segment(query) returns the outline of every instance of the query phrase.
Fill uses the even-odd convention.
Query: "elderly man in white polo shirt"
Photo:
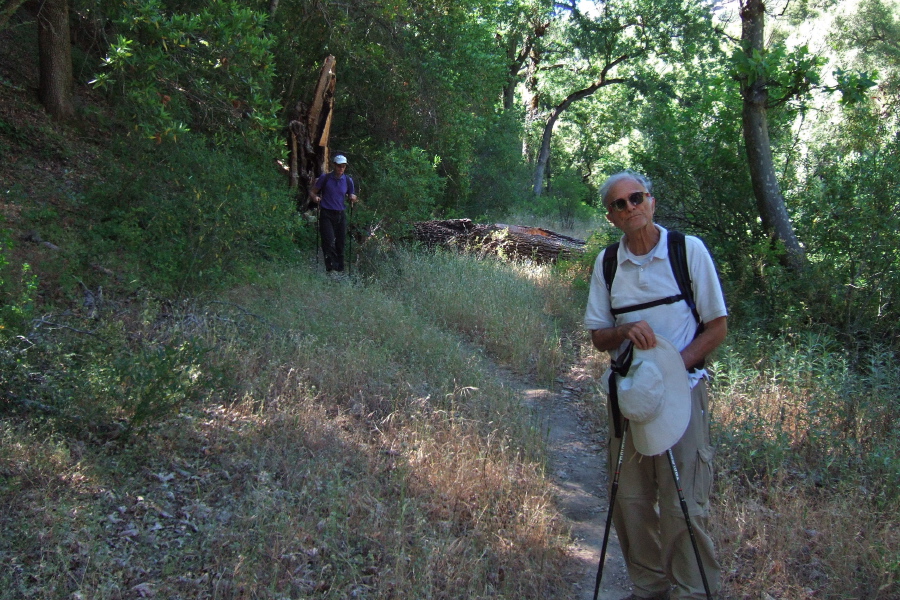
[[[684,298],[673,271],[668,231],[653,222],[655,204],[650,181],[638,172],[626,171],[610,176],[599,191],[610,222],[623,232],[617,251],[613,249],[614,266],[612,282],[606,282],[602,252],[594,267],[585,319],[594,346],[616,358],[620,349],[630,341],[636,349],[646,350],[657,346],[657,335],[669,341],[681,354],[691,387],[691,417],[685,433],[672,448],[709,586],[716,593],[720,584],[720,569],[707,528],[712,477],[712,449],[709,434],[708,396],[703,361],[725,338],[727,330],[727,311],[722,290],[711,256],[700,238],[683,236],[693,298]],[[620,472],[617,498],[612,517],[634,588],[633,599],[694,599],[707,598],[666,454],[643,456],[637,452],[631,438],[625,435],[625,460]],[[615,436],[612,409],[609,442],[610,470],[622,439]]]

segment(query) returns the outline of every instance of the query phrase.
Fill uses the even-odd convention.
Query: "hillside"
[[[408,284],[370,264],[380,255],[362,257],[370,282],[337,288],[315,275],[308,251],[285,270],[259,262],[247,280],[168,297],[140,278],[151,268],[130,257],[113,269],[101,261],[100,243],[89,231],[105,227],[108,220],[86,200],[103,181],[116,142],[126,133],[97,93],[78,87],[78,120],[61,126],[48,118],[36,100],[35,62],[25,26],[0,34],[0,141],[3,212],[11,243],[4,288],[24,321],[6,320],[19,336],[4,339],[2,417],[0,421],[0,496],[5,509],[0,520],[0,598],[292,597],[563,598],[589,592],[602,513],[584,510],[578,518],[594,536],[571,551],[551,480],[567,486],[571,448],[551,453],[554,475],[544,476],[545,451],[537,423],[550,420],[555,392],[534,387],[534,375],[554,381],[561,355],[540,367],[532,351],[551,353],[539,296],[533,334],[512,347],[491,322],[493,307],[473,312],[475,324],[439,324],[403,291]],[[509,291],[483,286],[494,300],[506,293],[533,295],[540,290],[496,266],[471,264],[469,278],[508,279]],[[566,439],[582,435],[574,413],[553,434]],[[322,305],[367,307],[336,319]],[[419,263],[444,282],[450,264]],[[599,477],[586,484],[588,502],[604,485]],[[520,373],[498,367],[474,341]],[[382,329],[359,327],[375,319]],[[331,360],[348,365],[334,372]]]
[[[779,263],[779,250],[759,227],[728,90],[710,84],[709,114],[655,96],[624,102],[612,88],[587,112],[598,131],[577,141],[571,127],[558,159],[585,167],[553,178],[555,194],[514,205],[528,174],[516,125],[493,119],[488,77],[477,91],[438,71],[417,72],[432,37],[375,3],[335,24],[361,34],[331,41],[356,60],[355,83],[369,92],[347,98],[337,141],[357,150],[350,163],[365,184],[359,219],[374,235],[354,251],[352,281],[338,284],[323,277],[313,229],[300,217],[271,156],[245,133],[259,133],[228,105],[208,121],[200,110],[189,133],[157,141],[113,110],[111,100],[85,85],[97,56],[77,52],[77,119],[63,125],[51,121],[38,104],[34,23],[16,22],[0,33],[0,295],[0,598],[574,598],[589,594],[605,512],[605,404],[595,382],[603,358],[589,348],[581,328],[589,257],[558,267],[409,248],[398,242],[409,222],[445,211],[513,209],[596,225],[596,210],[579,199],[594,193],[582,175],[602,176],[629,154],[664,177],[657,191],[673,222],[697,226],[719,263],[731,310],[728,339],[710,360],[715,470],[712,528],[724,570],[724,598],[891,600],[900,596],[898,357],[896,350],[896,142],[890,119],[859,113],[822,137],[819,155],[805,155],[815,186],[798,176],[790,192],[814,266],[808,277],[795,277]],[[465,10],[428,14],[461,40],[474,31]],[[647,128],[639,149],[605,136],[619,120]],[[610,600],[628,592],[617,556],[603,583]],[[462,65],[495,40],[487,27],[483,44],[436,44],[438,50],[467,49]],[[215,95],[199,84],[196,105],[204,108]],[[286,45],[281,64],[304,71]],[[385,47],[400,70],[384,69]],[[691,73],[674,71],[682,87]]]

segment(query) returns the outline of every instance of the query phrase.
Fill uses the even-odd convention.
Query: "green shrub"
[[[278,137],[272,134],[278,128],[276,96],[272,84],[274,74],[273,39],[264,32],[266,15],[234,2],[214,1],[192,12],[172,13],[158,0],[137,2],[127,1],[111,16],[118,29],[94,83],[108,90],[121,100],[123,108],[143,136],[158,141],[176,139],[191,130],[237,134],[271,149]]]
[[[109,164],[104,183],[92,189],[86,200],[95,212],[96,225],[91,230],[91,252],[107,263],[126,263],[125,268],[141,268],[140,281],[164,293],[178,293],[215,286],[250,268],[254,259],[287,256],[293,249],[293,236],[301,224],[291,194],[264,157],[223,147],[211,147],[199,136],[186,136],[178,142],[159,145],[140,144],[125,153],[135,164],[122,160]]]
[[[446,182],[438,175],[437,168],[441,162],[439,156],[429,157],[423,149],[414,147],[409,149],[392,146],[386,150],[367,156],[368,163],[355,179],[362,201],[359,218],[369,222],[377,222],[387,233],[400,234],[407,232],[413,222],[429,219],[444,188]]]
[[[0,227],[0,341],[6,342],[8,336],[21,332],[33,314],[37,285],[37,278],[31,271],[30,265],[26,263],[19,266],[12,265],[8,257],[8,253],[12,248],[11,233],[6,229]]]
[[[543,216],[555,216],[559,221],[561,229],[570,230],[574,228],[576,220],[588,220],[596,211],[586,204],[591,190],[583,182],[580,176],[572,170],[566,169],[552,179],[548,193],[536,200],[536,211]]]

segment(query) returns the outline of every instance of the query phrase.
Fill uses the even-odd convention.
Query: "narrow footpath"
[[[573,540],[569,549],[572,559],[569,572],[564,575],[572,590],[569,597],[575,600],[592,600],[609,504],[606,468],[606,433],[588,415],[583,402],[594,392],[594,384],[582,367],[576,367],[558,382],[558,390],[525,387],[522,392],[526,403],[535,413],[548,439],[549,453],[549,473],[554,485],[557,506],[568,521]],[[620,548],[613,528],[607,550],[599,599],[604,600],[619,600],[628,596],[631,590]]]

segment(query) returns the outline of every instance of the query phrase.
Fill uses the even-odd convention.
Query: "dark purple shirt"
[[[321,199],[320,207],[325,209],[341,211],[345,209],[344,199],[347,194],[355,194],[353,180],[345,174],[337,179],[332,172],[321,175],[315,183],[314,188],[319,190],[319,195]]]

